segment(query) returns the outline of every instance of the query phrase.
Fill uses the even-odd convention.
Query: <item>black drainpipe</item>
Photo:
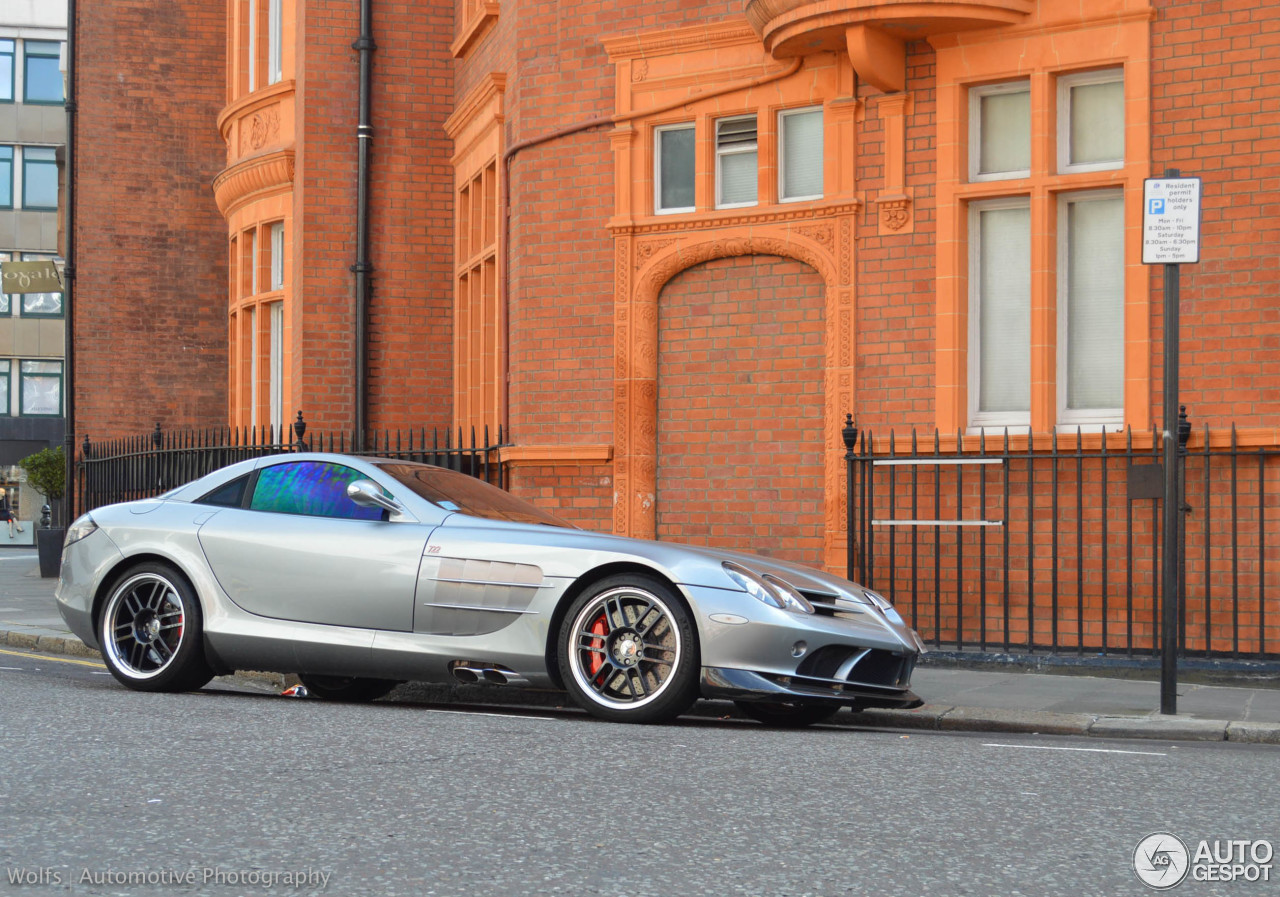
[[[368,235],[369,211],[369,152],[374,132],[370,119],[370,84],[373,51],[377,48],[372,36],[372,0],[360,0],[360,36],[352,46],[359,52],[359,95],[357,212],[356,225],[356,262],[351,268],[355,275],[355,321],[354,334],[355,346],[354,391],[355,424],[354,443],[357,451],[363,450],[367,423],[367,342],[366,333],[372,266],[369,260]]]
[[[63,291],[64,315],[64,389],[65,399],[64,435],[66,466],[66,480],[64,496],[67,512],[62,515],[62,524],[68,524],[81,498],[76,492],[75,473],[75,446],[74,308],[73,304],[75,276],[75,151],[76,93],[75,86],[76,68],[76,0],[67,0],[68,27],[67,86],[65,101],[66,123],[66,143],[64,155],[64,178],[65,196],[64,223],[65,246]]]

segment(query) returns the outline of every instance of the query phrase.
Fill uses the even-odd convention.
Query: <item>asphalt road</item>
[[[279,697],[251,684],[218,683],[195,695],[153,695],[129,692],[89,661],[3,650],[0,661],[0,894],[146,894],[517,895],[691,895],[1112,895],[1149,893],[1130,866],[1137,842],[1154,831],[1173,832],[1194,847],[1199,839],[1267,839],[1280,846],[1280,789],[1275,747],[883,731],[832,727],[787,733],[736,720],[690,719],[658,728],[601,723],[574,712],[433,707],[401,700],[360,706]],[[1174,894],[1250,895],[1276,892],[1272,883],[1185,881]]]

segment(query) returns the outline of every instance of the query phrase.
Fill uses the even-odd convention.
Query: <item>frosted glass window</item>
[[[275,430],[277,439],[282,443],[287,439],[283,427],[283,302],[270,303],[269,310],[269,382],[270,424]]]
[[[985,415],[990,423],[1027,423],[1030,407],[1030,205],[1001,206],[975,209],[974,233],[978,239],[974,254],[976,270],[970,273],[976,314],[977,392],[976,422],[982,423]]]
[[[1117,70],[1062,77],[1059,82],[1059,168],[1089,170],[1120,167],[1123,163],[1125,123],[1124,112],[1124,90],[1121,71]]]
[[[1110,411],[1118,418],[1123,407],[1124,293],[1123,198],[1118,194],[1103,194],[1064,201],[1060,237],[1066,239],[1065,271],[1060,274],[1060,332],[1065,331],[1065,372],[1065,409],[1069,411]]]
[[[823,120],[821,107],[816,109],[780,113],[781,153],[780,167],[781,175],[780,197],[783,201],[820,198],[823,194]]]
[[[695,208],[695,133],[695,128],[692,124],[658,129],[656,136],[657,144],[657,208],[658,212],[691,211]]]
[[[282,76],[281,66],[282,48],[282,0],[269,0],[268,17],[268,64],[267,81],[269,85],[279,82]]]
[[[63,296],[62,292],[21,293],[21,312],[23,316],[45,316],[58,317],[63,314]],[[21,261],[46,261],[54,259],[52,255],[37,253],[21,253]]]
[[[249,391],[250,425],[256,427],[259,422],[258,414],[259,378],[259,341],[257,308],[252,306],[246,309],[247,324],[249,333]]]
[[[284,226],[282,222],[278,222],[270,226],[270,252],[271,290],[276,291],[284,289]]]
[[[22,361],[20,365],[20,382],[21,414],[35,416],[56,416],[61,414],[62,370],[62,362]]]
[[[758,159],[756,118],[752,116],[717,121],[716,134],[717,174],[717,207],[727,207],[753,205],[757,202],[758,186]]]
[[[247,88],[250,93],[256,89],[257,45],[257,9],[255,0],[247,0],[248,32],[247,46],[245,50],[247,57]]]
[[[971,91],[970,114],[970,140],[971,178],[975,180],[987,180],[1028,176],[1031,160],[1030,137],[1030,91],[1028,82],[1016,82],[1011,85],[999,85],[975,88]]]

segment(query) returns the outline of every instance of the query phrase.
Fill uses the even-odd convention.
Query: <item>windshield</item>
[[[408,462],[380,463],[380,468],[421,497],[446,510],[486,519],[569,528],[575,527],[523,500],[473,477],[438,467]]]

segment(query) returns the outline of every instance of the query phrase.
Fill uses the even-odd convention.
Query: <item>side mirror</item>
[[[403,511],[402,506],[393,499],[385,495],[380,487],[373,480],[363,479],[351,482],[347,488],[347,495],[355,504],[361,507],[375,507],[394,513],[399,513]]]

